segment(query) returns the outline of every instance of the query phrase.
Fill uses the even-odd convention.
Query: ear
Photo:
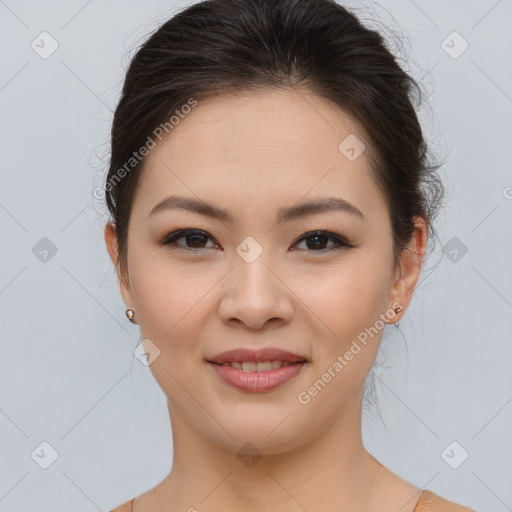
[[[104,236],[108,252],[113,263],[114,264],[119,281],[121,294],[124,302],[127,307],[133,309],[131,305],[133,301],[128,279],[121,270],[118,253],[118,241],[115,224],[111,222],[108,222],[105,227]]]
[[[419,278],[427,242],[427,225],[425,220],[420,217],[415,217],[413,235],[410,243],[403,251],[399,258],[395,274],[395,280],[390,291],[389,298],[389,308],[394,310],[398,305],[403,306],[393,319],[393,323],[398,321],[403,315],[411,300]]]

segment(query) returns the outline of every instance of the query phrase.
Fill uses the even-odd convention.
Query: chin
[[[201,425],[204,434],[227,450],[231,451],[236,454],[261,455],[270,455],[284,453],[299,447],[306,442],[309,438],[314,436],[314,430],[306,417],[298,415],[290,414],[290,408],[280,408],[280,412],[277,416],[269,409],[266,413],[264,406],[258,411],[253,410],[249,413],[234,413],[223,417],[222,425],[227,429],[225,430],[215,422]],[[209,426],[213,429],[207,432],[203,430]]]

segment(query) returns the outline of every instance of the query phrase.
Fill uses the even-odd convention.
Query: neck
[[[166,505],[166,510],[227,510],[243,510],[249,512],[295,512],[301,508],[307,510],[330,510],[334,508],[338,510],[365,511],[370,500],[373,483],[382,466],[365,450],[361,436],[361,415],[362,389],[338,417],[333,417],[331,422],[311,438],[293,449],[252,459],[241,460],[235,451],[222,446],[196,429],[169,403],[174,449],[172,470],[159,486],[160,501]]]

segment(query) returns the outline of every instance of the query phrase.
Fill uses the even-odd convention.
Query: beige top
[[[428,490],[423,490],[419,500],[413,512],[475,512],[474,510],[447,500]],[[111,512],[133,512],[132,506],[135,498],[110,511]]]

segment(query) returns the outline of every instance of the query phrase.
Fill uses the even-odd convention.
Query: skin
[[[350,162],[337,147],[351,133],[369,145],[361,128],[340,107],[304,91],[267,90],[219,96],[200,102],[147,157],[134,200],[128,232],[127,270],[120,271],[114,225],[106,224],[105,243],[118,272],[121,292],[127,308],[133,309],[144,339],[149,339],[161,352],[149,367],[168,399],[174,447],[172,470],[162,482],[134,500],[134,511],[222,511],[270,512],[327,511],[412,512],[419,498],[419,489],[390,472],[365,450],[361,435],[361,407],[364,381],[376,356],[382,330],[306,405],[298,402],[298,393],[305,391],[344,353],[356,337],[399,302],[404,308],[387,323],[396,323],[406,310],[418,280],[427,239],[425,222],[418,218],[411,244],[394,267],[390,218],[385,199],[370,172],[366,151]],[[298,376],[271,392],[249,393],[232,388],[219,379],[205,359],[231,348],[274,346],[305,355],[309,361]],[[342,197],[364,212],[366,221],[346,212],[331,211],[276,224],[278,209],[323,196]],[[148,219],[149,212],[159,201],[172,194],[197,198],[229,210],[234,223],[227,223],[182,210],[166,210]],[[158,246],[158,241],[173,231],[186,228],[204,231],[210,238],[180,238],[173,247]],[[339,235],[357,247],[335,248],[333,240],[296,240],[311,230],[323,230]],[[248,235],[254,238],[264,250],[256,260],[248,264],[235,250]],[[248,441],[255,445],[262,456],[253,466],[244,465],[237,455]]]

